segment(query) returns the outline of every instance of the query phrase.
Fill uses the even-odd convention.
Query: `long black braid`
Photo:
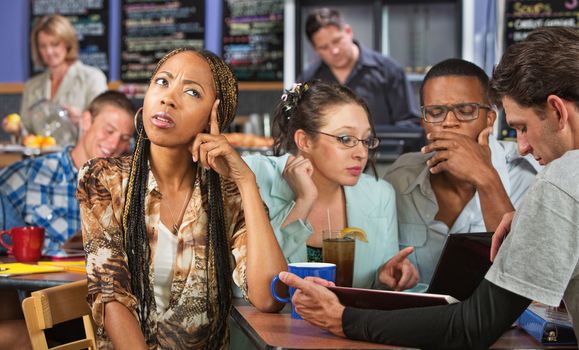
[[[124,209],[123,216],[123,238],[128,260],[131,288],[133,294],[139,302],[138,313],[141,329],[146,340],[148,339],[150,331],[147,325],[150,318],[151,306],[153,302],[154,296],[150,291],[150,285],[148,269],[151,261],[151,255],[145,217],[145,201],[148,179],[148,156],[150,143],[146,137],[141,118],[136,117],[137,123],[138,139],[133,153]]]
[[[208,202],[209,206],[208,215],[209,228],[208,233],[208,264],[214,264],[213,270],[208,266],[208,278],[214,277],[209,275],[212,270],[217,282],[217,308],[214,315],[209,316],[217,318],[216,327],[209,340],[209,349],[219,349],[226,338],[228,316],[231,306],[231,269],[230,262],[231,252],[226,233],[220,177],[213,169],[208,171]],[[213,73],[216,93],[216,97],[220,99],[220,103],[218,107],[218,118],[220,131],[226,128],[231,122],[235,116],[237,107],[237,98],[238,92],[236,79],[229,67],[218,57],[209,51],[204,50],[199,52],[206,59]],[[209,301],[212,299],[208,293]]]
[[[140,132],[133,156],[123,217],[125,244],[131,276],[131,285],[132,291],[139,302],[138,316],[145,339],[149,338],[151,331],[148,327],[154,299],[154,294],[150,287],[149,268],[151,261],[151,253],[145,220],[145,198],[148,179],[148,157],[150,144],[146,136],[141,119],[137,118],[137,128]],[[211,332],[207,348],[218,349],[223,347],[226,337],[228,316],[231,306],[231,253],[226,229],[220,175],[213,170],[203,171],[208,185],[202,187],[202,196],[206,198],[208,219],[208,231],[206,243],[208,315],[214,326]],[[236,80],[231,70],[219,57],[209,51],[181,48],[168,53],[158,63],[152,77],[167,59],[183,51],[193,51],[206,59],[212,71],[215,84],[216,98],[220,99],[218,114],[219,129],[224,130],[231,122],[236,114],[238,89]],[[212,293],[210,286],[211,281],[217,281],[217,294]]]

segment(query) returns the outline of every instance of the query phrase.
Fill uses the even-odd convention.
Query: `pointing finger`
[[[217,114],[219,103],[220,105],[220,100],[216,99],[213,105],[210,118],[210,134],[214,135],[218,135],[220,134]]]
[[[397,255],[396,255],[390,259],[389,263],[398,264],[402,262],[414,251],[414,247],[410,246],[403,249],[399,251]]]

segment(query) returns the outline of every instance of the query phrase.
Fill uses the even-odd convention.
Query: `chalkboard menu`
[[[283,81],[283,31],[284,27],[283,18],[284,0],[262,0],[258,1],[244,0],[225,0],[224,5],[223,52],[223,59],[229,64],[240,81]]]
[[[579,28],[579,0],[549,0],[545,1],[529,0],[507,0],[506,5],[505,45],[509,46],[525,39],[530,32],[540,27],[559,26]],[[510,140],[516,140],[516,130],[508,126],[506,122],[504,112],[500,114],[501,128],[499,138]]]
[[[125,83],[146,83],[160,58],[165,54],[173,49],[181,47],[187,47],[204,48],[205,16],[205,0],[156,1],[130,0],[123,0],[121,17],[122,25],[121,64],[121,80]]]
[[[506,7],[506,45],[508,46],[517,42],[524,40],[531,31],[540,27],[552,26],[579,27],[579,1],[575,0],[555,0],[545,1],[523,0],[515,1],[511,0],[507,0]]]
[[[59,14],[67,18],[73,25],[76,31],[79,42],[79,48],[80,60],[85,64],[97,67],[109,76],[108,28],[109,18],[109,0],[31,0],[30,4],[31,8],[30,14],[31,18],[31,29],[37,18],[47,15]],[[30,62],[30,72],[33,74],[43,70],[43,67],[35,67],[31,59]]]

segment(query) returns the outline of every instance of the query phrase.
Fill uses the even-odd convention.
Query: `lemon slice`
[[[363,242],[368,242],[366,233],[361,229],[360,228],[352,227],[347,227],[349,228],[345,228],[340,231],[340,238],[348,237],[352,238],[357,239]]]

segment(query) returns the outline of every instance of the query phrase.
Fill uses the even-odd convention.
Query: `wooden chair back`
[[[26,298],[23,302],[22,306],[32,346],[34,350],[49,350],[48,345],[44,331],[56,325],[70,320],[77,319],[82,317],[86,337],[82,339],[51,348],[51,350],[70,350],[91,349],[96,350],[96,342],[90,308],[86,300],[87,294],[87,284],[86,280],[79,281],[32,292],[30,297]]]

